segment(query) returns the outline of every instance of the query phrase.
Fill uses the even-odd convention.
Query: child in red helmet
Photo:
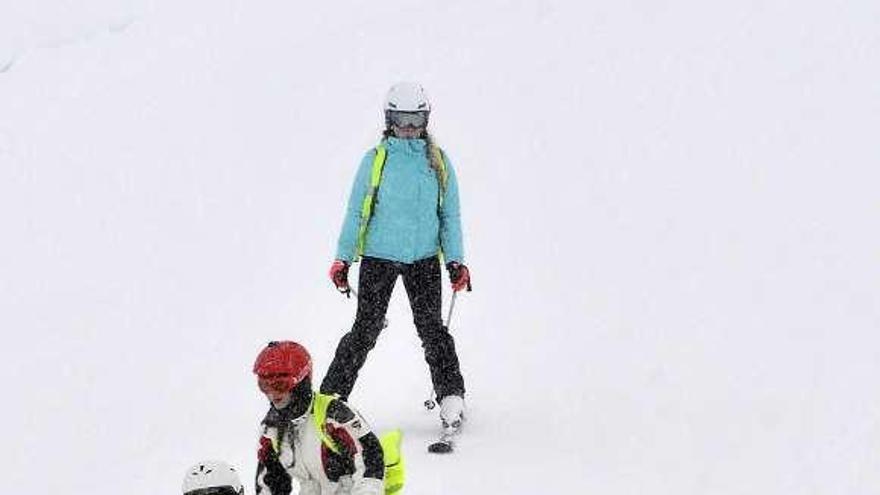
[[[402,472],[397,486],[386,486],[385,479],[386,464],[383,448],[393,451],[394,464],[398,463],[399,432],[387,439],[392,446],[388,449],[385,440],[381,443],[361,416],[344,402],[334,397],[313,392],[311,385],[312,363],[309,353],[302,345],[291,341],[269,343],[258,355],[253,370],[258,379],[258,386],[270,401],[270,408],[262,422],[262,433],[259,441],[256,495],[290,495],[292,488],[292,478],[298,481],[301,495],[335,494],[378,495],[399,490],[402,485]],[[390,480],[394,476],[393,465],[389,465]]]

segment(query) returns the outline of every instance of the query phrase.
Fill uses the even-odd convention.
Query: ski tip
[[[431,453],[436,453],[440,454],[445,453],[449,453],[453,452],[453,446],[452,442],[448,441],[439,441],[429,445],[427,450]]]

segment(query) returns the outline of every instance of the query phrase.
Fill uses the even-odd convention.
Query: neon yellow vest
[[[402,432],[397,429],[381,435],[380,442],[384,456],[385,472],[384,483],[386,495],[390,495],[399,492],[402,488],[405,480],[403,459],[400,449]],[[328,406],[336,397],[332,395],[322,394],[315,391],[312,408],[313,419],[317,431],[324,445],[337,454],[341,454],[341,450],[337,444],[326,431],[326,419]]]

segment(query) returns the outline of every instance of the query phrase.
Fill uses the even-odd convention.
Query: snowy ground
[[[459,299],[454,327],[469,391],[470,421],[459,454],[430,458],[423,449],[438,420],[421,407],[429,383],[401,286],[388,313],[391,324],[365,367],[352,400],[377,429],[404,428],[410,494],[559,493],[648,494],[874,494],[880,492],[880,258],[879,129],[880,125],[880,4],[874,1],[824,2],[546,2],[334,3],[135,0],[73,3],[44,0],[0,6],[0,304],[4,482],[17,493],[148,494],[177,492],[185,466],[206,456],[228,460],[244,470],[250,495],[257,426],[266,406],[249,371],[254,355],[269,339],[294,338],[311,348],[321,376],[355,307],[332,291],[326,276],[354,168],[381,129],[380,101],[388,85],[400,79],[422,80],[435,100],[432,129],[455,163],[461,182],[466,246],[476,291]]]

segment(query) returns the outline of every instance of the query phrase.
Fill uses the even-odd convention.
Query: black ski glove
[[[261,437],[261,447],[258,453],[258,458],[260,462],[265,468],[264,482],[269,488],[273,495],[290,495],[292,491],[292,482],[291,477],[286,471],[280,461],[277,453],[272,446],[271,440],[266,437]]]
[[[273,495],[290,495],[292,491],[292,484],[291,477],[286,471],[277,457],[273,461],[269,461],[263,464],[266,468],[266,473],[263,478],[265,483],[270,489]]]

